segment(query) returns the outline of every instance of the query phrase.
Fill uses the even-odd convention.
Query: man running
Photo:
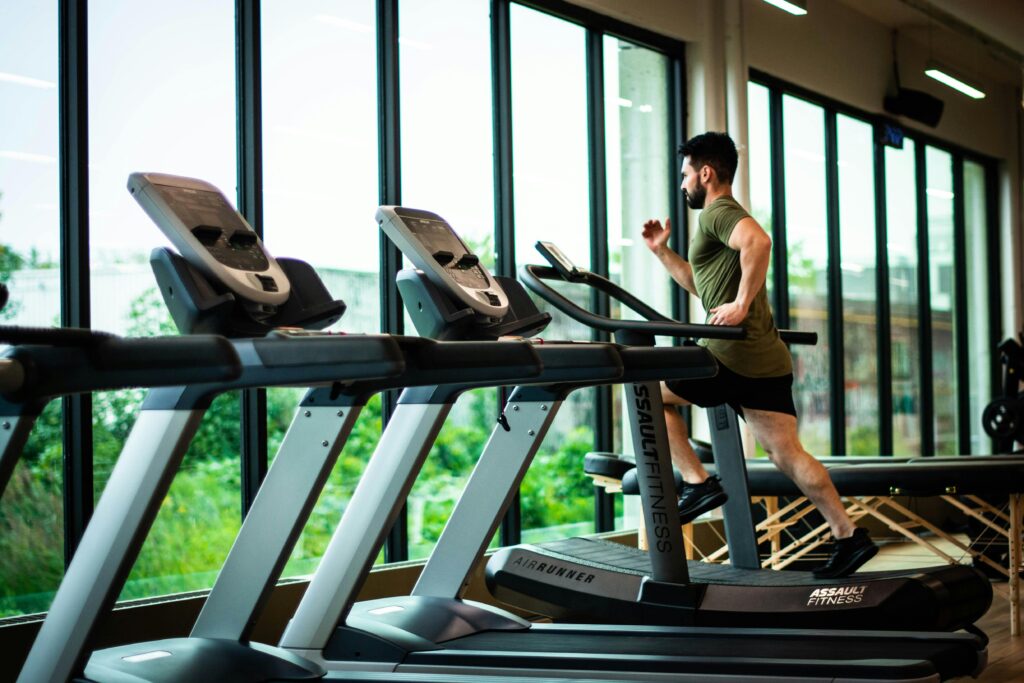
[[[678,284],[699,298],[707,312],[707,325],[741,325],[747,332],[744,340],[702,340],[719,364],[719,373],[712,379],[665,382],[662,388],[672,459],[685,481],[678,505],[683,524],[724,503],[727,497],[717,476],[709,476],[689,444],[686,424],[673,406],[693,404],[704,407],[728,403],[747,423],[775,466],[790,477],[825,517],[835,539],[828,562],[813,571],[819,579],[849,576],[879,551],[864,528],[857,528],[847,514],[826,469],[803,448],[798,436],[796,410],[792,395],[792,359],[775,326],[767,298],[766,279],[771,250],[771,238],[732,196],[731,184],[739,161],[735,144],[727,134],[710,132],[692,138],[679,149],[683,159],[681,188],[689,208],[702,210],[686,260],[670,248],[671,221],[648,220],[643,227],[643,240]]]

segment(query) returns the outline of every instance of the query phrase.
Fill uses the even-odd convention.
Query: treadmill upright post
[[[745,569],[757,569],[761,567],[751,509],[748,479],[737,415],[729,405],[720,405],[707,408],[707,413],[712,443],[713,455],[723,487],[728,495],[728,501],[722,506],[730,563],[734,567]]]
[[[318,568],[280,641],[280,646],[315,660],[322,660],[322,651],[337,626],[342,624],[383,542],[384,538],[402,506],[453,404],[452,393],[441,403],[431,402],[430,394],[433,388],[404,391],[394,414],[382,436],[328,545]],[[410,397],[427,396],[421,401],[409,402]]]
[[[25,404],[9,403],[0,398],[0,496],[2,496],[35,423],[40,413],[41,407],[34,402],[29,405]]]
[[[633,440],[638,482],[653,580],[666,583],[685,584],[690,583],[683,536],[676,505],[676,491],[659,382],[639,382],[627,385],[626,408]]]
[[[504,411],[508,429],[501,424],[496,425],[454,509],[411,594],[418,597],[427,596],[446,598],[460,597],[469,574],[492,538],[509,504],[519,489],[520,484],[562,403],[559,393],[546,387],[517,387],[510,397]],[[479,541],[474,544],[466,539]]]
[[[166,408],[168,401],[160,400],[161,396],[173,398],[181,389],[157,389],[150,392],[130,433],[79,547],[65,575],[18,679],[21,683],[55,682],[64,681],[82,672],[88,643],[100,616],[116,598],[123,580],[134,562],[177,468],[203,417],[208,401],[198,408]],[[158,408],[146,407],[155,402]]]
[[[308,392],[300,405],[226,560],[191,632],[192,637],[217,638],[246,641],[263,605],[280,575],[341,451],[365,403],[365,396],[353,397],[344,394],[331,400],[332,388],[315,388]]]

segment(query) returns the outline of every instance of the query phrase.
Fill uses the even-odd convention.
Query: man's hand
[[[671,220],[666,218],[664,228],[659,220],[653,219],[649,220],[644,224],[642,234],[644,240],[649,249],[657,255],[667,246],[671,233]]]
[[[722,325],[731,326],[740,325],[746,317],[748,313],[748,309],[735,301],[730,303],[724,304],[711,309],[711,316],[708,321],[708,324],[715,325]]]

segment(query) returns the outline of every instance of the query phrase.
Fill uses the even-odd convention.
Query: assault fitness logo
[[[867,585],[854,585],[852,586],[844,586],[814,589],[808,598],[807,606],[821,607],[856,604],[863,600]]]

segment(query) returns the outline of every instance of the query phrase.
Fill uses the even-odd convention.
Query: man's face
[[[692,166],[690,158],[686,156],[681,170],[682,176],[681,191],[682,189],[687,205],[692,209],[702,209],[705,203],[707,194],[707,186],[701,181],[700,174],[703,168],[699,171]]]

